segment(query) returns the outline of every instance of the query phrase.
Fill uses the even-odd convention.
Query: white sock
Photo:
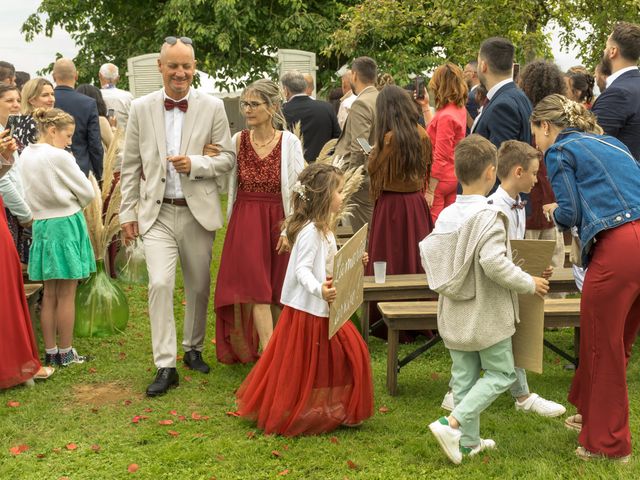
[[[45,349],[46,354],[53,355],[59,352],[59,350],[57,346],[53,347],[55,348],[49,349]]]
[[[71,345],[70,347],[62,349],[62,348],[58,350],[60,354],[65,354],[71,351],[73,347]]]

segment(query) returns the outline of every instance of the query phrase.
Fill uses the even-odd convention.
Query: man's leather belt
[[[171,204],[177,206],[185,207],[188,206],[186,199],[182,198],[173,199],[169,198],[163,198],[162,202],[167,204]]]

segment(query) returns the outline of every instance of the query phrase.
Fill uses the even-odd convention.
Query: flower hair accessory
[[[576,102],[572,100],[568,100],[563,103],[563,110],[566,117],[568,121],[570,126],[576,126],[576,113],[574,108],[576,104]]]
[[[299,195],[301,199],[305,201],[307,200],[306,191],[306,186],[304,185],[298,180],[294,185],[293,187],[293,191]]]

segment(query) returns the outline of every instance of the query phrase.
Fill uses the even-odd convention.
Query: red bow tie
[[[168,111],[172,110],[177,107],[180,111],[185,112],[187,111],[188,105],[188,101],[185,99],[176,102],[168,98],[165,98],[164,103],[165,109]]]

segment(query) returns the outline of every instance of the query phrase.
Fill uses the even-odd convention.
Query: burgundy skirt
[[[252,316],[241,306],[245,304],[280,304],[280,297],[289,258],[289,254],[277,255],[276,248],[280,236],[284,213],[281,194],[239,192],[229,222],[221,257],[215,292],[214,302],[216,315],[216,348],[218,361],[225,364],[254,362],[258,359],[259,339],[253,324]]]
[[[236,393],[239,416],[258,422],[257,426],[267,434],[290,436],[319,434],[331,431],[342,425],[355,425],[373,415],[373,388],[369,352],[361,336],[352,323],[348,321],[329,341],[328,336],[328,319],[285,306],[267,348]]]
[[[384,191],[376,202],[370,227],[368,248],[369,262],[366,271],[366,275],[373,275],[373,263],[379,261],[387,261],[386,275],[424,273],[419,252],[418,243],[422,240],[431,232],[433,225],[428,206],[422,192],[402,193]],[[377,304],[372,302],[370,306],[369,318],[371,326],[380,319],[380,314],[377,308]],[[387,331],[385,324],[379,324],[371,333],[380,338],[386,339]],[[402,331],[399,339],[404,342],[412,341],[416,336]]]

